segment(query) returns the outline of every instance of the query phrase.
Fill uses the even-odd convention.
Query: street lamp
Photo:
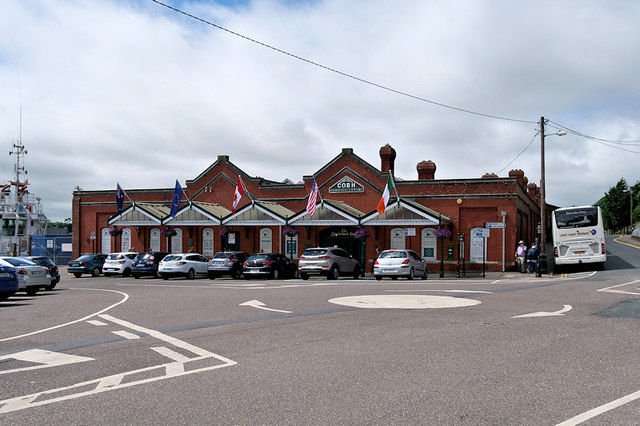
[[[628,190],[624,190],[624,192],[629,192],[630,194],[630,233],[634,232],[633,231],[633,188],[631,187],[630,186]]]
[[[546,212],[545,189],[545,137],[553,135],[559,136],[563,136],[568,133],[564,131],[558,131],[558,132],[545,135],[545,126],[546,120],[541,116],[540,123],[541,147],[541,167],[540,190],[540,222],[541,226],[540,233],[540,255],[544,254],[546,250]]]

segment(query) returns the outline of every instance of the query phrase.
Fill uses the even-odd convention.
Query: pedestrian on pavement
[[[525,245],[523,240],[520,240],[515,254],[516,258],[517,266],[518,270],[522,273],[526,273],[526,260],[527,248]]]

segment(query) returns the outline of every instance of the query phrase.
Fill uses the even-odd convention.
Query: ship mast
[[[19,232],[19,226],[18,213],[22,213],[24,209],[23,199],[26,195],[27,191],[28,179],[23,182],[21,177],[28,174],[23,165],[23,156],[28,153],[20,139],[18,142],[13,144],[13,150],[9,152],[9,155],[15,155],[16,159],[15,166],[14,164],[15,180],[11,184],[14,188],[14,197],[15,201],[14,208],[14,212],[16,212],[16,219],[14,223],[14,236],[18,238]],[[27,219],[25,221],[25,236],[30,234],[29,224],[30,226],[30,220],[28,212],[26,212]]]

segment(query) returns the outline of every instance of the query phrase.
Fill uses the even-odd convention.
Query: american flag
[[[309,199],[306,208],[306,210],[310,216],[314,215],[316,211],[317,198],[318,194],[318,187],[315,178],[314,179],[312,185],[311,192],[309,196]]]

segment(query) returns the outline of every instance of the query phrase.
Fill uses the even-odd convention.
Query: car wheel
[[[409,273],[408,278],[407,276],[408,280],[413,280],[414,278],[414,269],[412,268]]]
[[[97,268],[94,268],[91,275],[94,277],[99,277],[100,275],[100,269],[96,267]]]
[[[45,287],[45,289],[49,291],[53,290],[56,286],[57,283],[56,282],[52,282],[50,285]]]
[[[393,279],[391,280],[397,280],[397,278],[399,277],[395,276],[390,277]]]
[[[280,278],[280,273],[278,268],[277,267],[273,269],[272,274],[271,274],[273,279],[277,279],[276,280]]]
[[[208,272],[208,277],[210,280],[214,280],[216,278],[216,274],[212,272]]]
[[[424,270],[421,278],[424,280],[426,280],[428,275],[428,272],[426,268],[424,269],[426,270]]]
[[[242,274],[240,269],[236,269],[232,274],[232,278],[236,280],[238,280],[240,279]]]
[[[192,269],[190,269],[187,274],[187,279],[189,280],[193,280],[195,277],[195,271]]]
[[[170,278],[168,276],[164,275],[162,277],[163,280],[167,280]]]
[[[28,287],[26,290],[27,295],[31,296],[35,295],[38,291],[39,289],[36,287],[35,287],[31,286],[33,287]]]
[[[383,277],[381,276],[377,276],[375,277],[377,281],[381,281]]]
[[[140,275],[138,274],[133,274],[131,275],[135,278],[133,279],[139,279],[140,277]]]
[[[359,278],[361,273],[359,265],[354,268],[353,277],[354,279],[358,279]]]
[[[106,277],[110,277],[112,275],[109,273],[104,273],[105,278]]]
[[[82,275],[82,273],[80,273],[76,272],[75,274],[74,272],[74,276],[77,278],[80,278]]]
[[[309,279],[309,275],[306,273],[300,273],[300,278],[303,280],[307,280]]]
[[[338,267],[334,265],[331,269],[328,276],[326,277],[329,279],[334,279],[334,280],[339,278],[339,271]]]
[[[125,277],[129,277],[131,274],[131,270],[128,268],[126,268],[123,272],[123,276]]]

